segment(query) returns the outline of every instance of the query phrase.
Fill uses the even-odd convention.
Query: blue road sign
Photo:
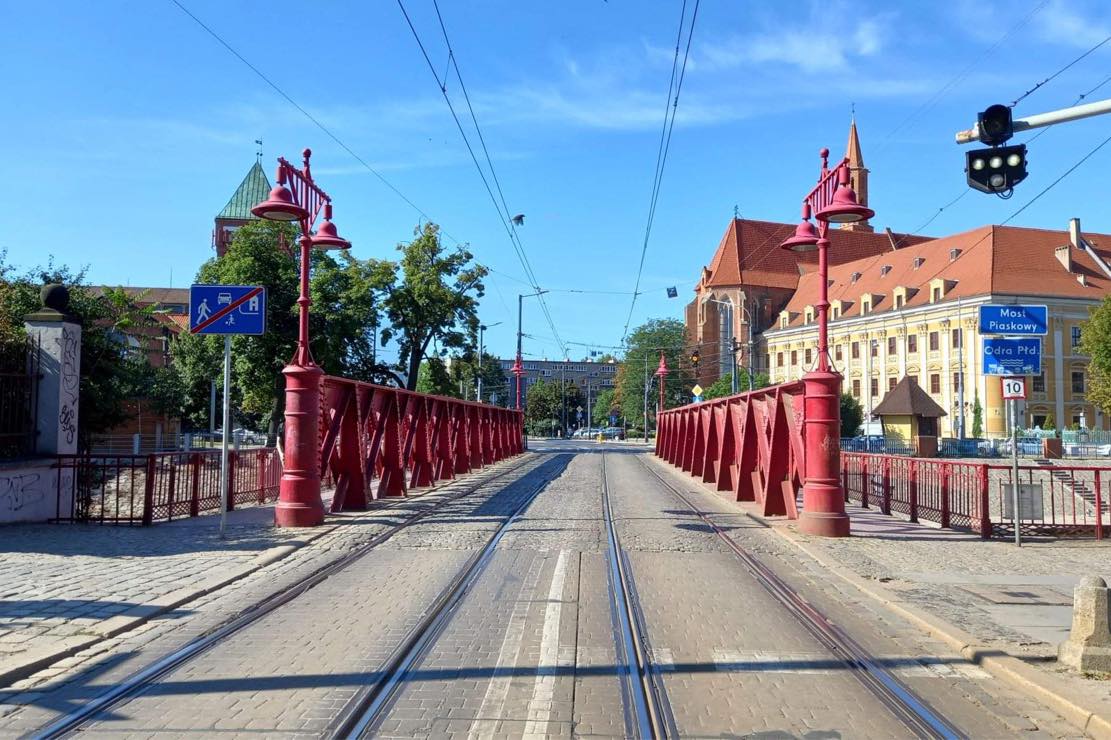
[[[988,375],[1018,376],[1025,375],[1037,375],[1041,373],[1041,340],[1036,338],[1020,338],[983,337],[983,374]]]
[[[1004,305],[989,304],[979,306],[980,334],[991,334],[1017,336],[1041,336],[1047,334],[1047,305]]]
[[[611,414],[609,418],[611,427],[612,426],[616,426],[616,425],[618,421],[618,416],[615,414]]]
[[[702,401],[703,400],[703,396],[699,395],[693,395],[692,398],[692,403],[698,403]]]
[[[261,286],[219,285],[191,285],[190,290],[190,332],[194,334],[238,335],[259,335],[265,333],[266,317],[266,288]]]

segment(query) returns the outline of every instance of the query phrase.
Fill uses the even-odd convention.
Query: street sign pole
[[[220,537],[225,538],[226,523],[229,499],[229,486],[228,453],[230,426],[230,386],[231,364],[231,335],[224,336],[223,423],[221,453],[221,506]]]
[[[1012,491],[1014,531],[1015,545],[1021,547],[1019,496],[1018,467],[1018,440],[1017,401],[1013,397],[1009,402],[1012,430]]]

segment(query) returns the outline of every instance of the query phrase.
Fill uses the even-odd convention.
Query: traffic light
[[[994,104],[978,114],[978,120],[979,140],[984,144],[995,147],[1006,143],[1014,134],[1011,108],[1001,104]]]
[[[694,350],[691,354],[689,359],[693,367],[697,368],[700,362],[700,353],[698,350]]]
[[[1022,144],[1010,146],[997,146],[987,149],[972,150],[966,153],[966,168],[967,182],[970,187],[986,193],[997,194],[1004,194],[1027,177],[1026,145]]]

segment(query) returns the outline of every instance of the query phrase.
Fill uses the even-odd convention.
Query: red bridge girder
[[[659,413],[655,454],[721,491],[731,491],[736,501],[755,501],[764,515],[784,515],[794,520],[799,515],[796,501],[805,468],[803,382],[794,382],[666,410]]]
[[[321,382],[320,447],[321,477],[330,476],[336,485],[330,511],[366,510],[369,497],[403,496],[412,488],[429,486],[523,452],[523,414],[519,411],[446,397],[434,396],[326,375]]]

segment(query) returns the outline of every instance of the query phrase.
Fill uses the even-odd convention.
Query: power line
[[[448,107],[452,117],[463,139],[468,152],[479,173],[480,177],[526,275],[535,290],[541,290],[537,279],[514,227],[491,159],[463,81],[438,5],[434,3],[448,50],[450,66],[454,69],[465,99],[490,171],[490,179],[481,165],[451,100],[446,91],[446,79],[441,79],[416,28],[412,21],[402,0],[397,0],[399,7]],[[546,319],[554,335],[559,336],[546,303],[540,294],[539,300]],[[493,193],[496,187],[498,196]],[[490,180],[495,182],[491,188]],[[501,197],[501,205],[497,196]]]
[[[1004,225],[1008,223],[1066,178],[1086,161],[1111,141],[1111,135],[1092,149],[1060,176],[1003,221],[1000,225]]]
[[[683,1],[678,29],[676,46],[668,92],[668,102],[665,112],[660,143],[658,147],[654,178],[645,232],[634,289],[627,318],[623,329],[622,342],[627,338],[628,330],[639,294],[639,289],[664,172],[682,86],[688,61],[690,48],[698,12],[700,0],[696,0],[692,13],[682,65],[676,79],[676,63],[682,38],[685,19],[686,0]],[[674,96],[671,94],[674,86]]]
[[[1101,88],[1111,81],[1111,76],[1107,76],[1095,86],[1087,91],[1078,95],[1070,107],[1078,105],[1087,97]],[[1038,132],[1026,142],[1030,143],[1037,139],[1052,128],[1058,124],[1052,124],[1042,128]]]
[[[1034,92],[1060,75],[1111,40],[1111,35],[1096,44],[1045,79],[1037,83],[1013,101],[1009,107],[1013,108],[1020,102]]]

